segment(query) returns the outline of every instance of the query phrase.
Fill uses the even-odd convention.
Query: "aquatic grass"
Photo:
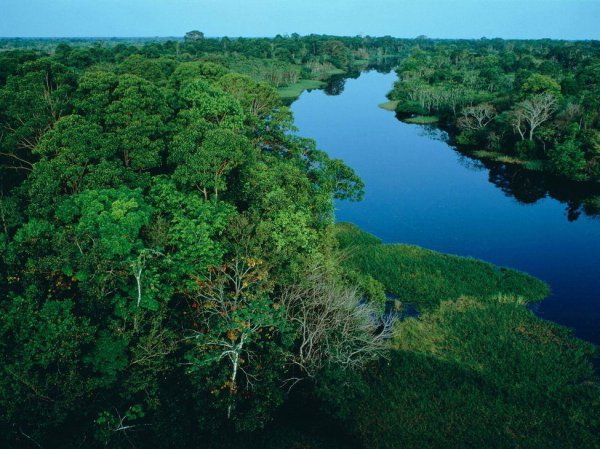
[[[345,249],[351,247],[370,245],[378,245],[383,243],[381,239],[370,233],[364,231],[352,223],[344,222],[335,223],[335,237],[341,249]]]
[[[345,263],[352,269],[372,277],[383,284],[387,292],[396,296],[400,301],[412,303],[422,307],[432,307],[445,300],[458,298],[463,295],[486,296],[502,294],[518,296],[527,301],[538,301],[544,299],[549,293],[549,288],[545,283],[529,275],[512,269],[500,268],[488,263],[475,259],[444,254],[412,245],[396,244],[382,244],[380,240],[349,223],[337,224],[336,235],[340,247],[344,250],[347,256]]]
[[[397,323],[390,356],[349,384],[323,382],[317,389],[333,415],[342,420],[365,446],[375,449],[413,449],[512,448],[535,449],[598,448],[600,440],[600,384],[589,359],[598,353],[596,346],[574,338],[569,329],[538,318],[525,306],[528,302],[543,299],[548,293],[547,285],[529,275],[473,259],[443,254],[410,245],[389,245],[349,223],[338,223],[335,229],[338,245],[347,255],[345,263],[348,267],[376,279],[402,300],[420,305],[422,313],[418,318],[408,318]]]
[[[546,165],[543,160],[528,160],[524,165],[526,169],[534,171],[542,171],[545,169]]]
[[[439,117],[435,116],[415,116],[413,117],[409,117],[402,120],[405,122],[411,124],[420,124],[424,125],[429,124],[434,124],[438,122],[439,122]]]
[[[588,360],[594,349],[591,345],[572,338],[565,328],[537,319],[526,308],[514,303],[463,297],[455,301],[448,301],[417,319],[411,318],[399,323],[395,340],[396,348],[388,359],[367,372],[362,396],[352,404],[346,421],[366,448],[397,449],[527,448],[538,449],[597,448],[600,387]]]
[[[390,111],[395,111],[398,103],[398,101],[394,100],[386,102],[385,102],[378,105],[379,108]]]
[[[339,382],[318,386],[318,393],[331,408],[331,413],[341,419],[363,445],[373,449],[461,449],[465,448],[526,449],[560,449],[597,448],[600,440],[598,421],[600,414],[600,385],[588,359],[597,351],[594,346],[574,338],[566,328],[538,319],[514,297],[506,295],[501,297],[461,297],[455,300],[441,302],[438,307],[423,313],[418,319],[409,318],[397,323],[394,345],[389,357],[369,369],[362,378],[349,385]]]
[[[306,90],[322,88],[326,84],[322,81],[314,80],[303,79],[295,83],[288,86],[277,89],[277,91],[281,98],[286,99],[294,99],[300,96],[303,91]]]
[[[506,155],[504,153],[486,150],[475,150],[468,153],[479,159],[485,159],[508,164],[520,165],[529,170],[536,171],[543,171],[545,167],[544,161],[536,159],[528,160],[521,159],[514,156]]]

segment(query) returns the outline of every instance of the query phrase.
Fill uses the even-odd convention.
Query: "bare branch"
[[[556,108],[557,101],[555,96],[549,93],[542,93],[533,96],[517,105],[512,115],[512,125],[519,133],[524,141],[525,123],[529,129],[529,140],[533,140],[535,130],[541,125],[550,119]]]
[[[281,300],[288,315],[288,320],[297,326],[298,348],[293,361],[307,376],[312,377],[327,364],[339,365],[345,368],[360,368],[370,361],[385,354],[395,319],[392,315],[383,318],[372,304],[361,302],[361,298],[356,289],[341,285],[320,268],[316,267],[307,276],[301,284],[291,286],[283,292]]]
[[[479,105],[465,107],[461,112],[462,116],[458,121],[458,126],[462,128],[477,131],[486,127],[497,115],[494,106],[488,103],[484,103]]]

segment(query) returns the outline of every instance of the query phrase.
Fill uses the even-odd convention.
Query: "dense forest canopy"
[[[318,149],[315,142],[296,135],[292,117],[277,88],[326,79],[333,74],[353,72],[391,57],[406,57],[394,96],[402,106],[449,114],[447,103],[408,102],[406,83],[414,83],[433,93],[441,84],[464,88],[455,112],[463,127],[462,139],[484,139],[487,133],[470,132],[480,121],[468,108],[484,110],[481,129],[508,125],[497,117],[513,103],[552,97],[552,116],[535,128],[526,127],[522,140],[535,155],[560,151],[580,161],[575,178],[595,179],[598,83],[596,43],[528,42],[493,40],[445,42],[388,38],[283,35],[271,39],[207,38],[198,30],[178,40],[92,42],[88,41],[1,40],[0,65],[0,441],[7,447],[334,447],[326,428],[319,436],[305,431],[290,410],[308,410],[302,417],[336,425],[356,443],[372,448],[417,447],[595,447],[598,441],[598,382],[589,360],[596,348],[573,338],[567,330],[535,318],[523,305],[548,295],[546,284],[522,273],[401,245],[387,245],[349,225],[334,225],[334,200],[360,200],[364,184],[349,166]],[[417,305],[424,318],[398,321],[386,302],[386,292]]]
[[[3,370],[0,398],[8,434],[54,441],[57,447],[94,437],[105,443],[156,408],[173,384],[186,385],[194,407],[209,407],[210,413],[197,413],[206,428],[226,417],[240,430],[261,426],[282,397],[284,380],[308,375],[334,355],[342,366],[358,364],[370,357],[352,355],[352,334],[347,341],[336,340],[326,351],[320,342],[318,356],[306,361],[297,350],[294,320],[308,305],[290,299],[283,309],[284,291],[301,288],[302,273],[322,267],[318,281],[328,286],[336,274],[326,255],[331,249],[326,237],[333,220],[333,198],[360,198],[362,184],[349,167],[317,150],[314,143],[291,134],[292,120],[273,88],[213,62],[165,57],[150,58],[136,52],[120,59],[118,49],[92,49],[81,52],[59,45],[52,56],[35,53],[5,53],[3,84],[0,94],[2,132],[1,165],[2,336]],[[371,337],[370,308],[359,306],[352,291],[339,307],[355,314],[329,326],[325,340],[346,319],[355,319],[357,339]],[[380,353],[380,341],[373,339],[370,356]],[[76,439],[65,430],[79,428]]]

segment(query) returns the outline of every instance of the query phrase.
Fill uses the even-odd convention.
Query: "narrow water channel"
[[[600,219],[578,209],[578,198],[570,199],[568,190],[553,198],[540,187],[545,181],[541,179],[520,183],[517,189],[512,181],[521,175],[511,167],[483,165],[462,155],[440,139],[439,132],[416,125],[405,124],[396,119],[394,113],[378,108],[395,80],[395,73],[383,74],[371,71],[337,86],[332,96],[321,90],[306,92],[291,106],[301,135],[315,139],[319,147],[334,157],[342,159],[356,170],[366,184],[365,199],[360,203],[338,202],[336,220],[352,222],[389,243],[409,243],[444,252],[473,257],[525,271],[542,279],[551,286],[552,295],[533,309],[539,316],[573,328],[580,338],[600,344]]]

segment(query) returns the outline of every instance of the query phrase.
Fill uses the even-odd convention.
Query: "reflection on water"
[[[506,164],[488,160],[481,160],[475,159],[465,154],[460,154],[459,163],[470,170],[485,171],[489,172],[488,178],[490,183],[503,191],[505,195],[512,197],[522,204],[533,204],[545,198],[552,198],[564,204],[566,212],[565,216],[568,221],[575,221],[583,214],[593,218],[600,219],[600,186],[592,183],[575,183],[545,173],[527,170],[517,165]]]
[[[400,57],[383,57],[366,63],[357,65],[354,69],[347,73],[334,75],[327,80],[325,85],[322,90],[327,96],[336,96],[342,94],[344,91],[346,80],[359,78],[364,71],[374,71],[383,74],[388,74],[400,63]]]
[[[314,138],[320,147],[334,157],[343,159],[359,173],[366,185],[365,200],[359,203],[337,202],[336,219],[355,223],[388,243],[409,243],[444,252],[475,257],[528,272],[548,282],[552,289],[552,296],[533,309],[539,316],[574,328],[578,336],[600,344],[600,219],[600,191],[587,185],[567,183],[551,176],[496,162],[476,160],[455,150],[446,143],[448,137],[436,128],[402,123],[390,112],[377,108],[395,81],[395,74],[371,71],[353,79],[332,79],[327,91],[306,92],[291,106],[301,135]]]
[[[600,186],[596,183],[589,183],[575,182],[543,172],[528,170],[517,164],[507,164],[487,159],[478,159],[460,149],[454,148],[458,155],[458,162],[463,166],[471,170],[489,172],[489,182],[503,191],[505,195],[515,198],[519,202],[525,204],[533,204],[540,200],[548,197],[557,200],[565,205],[566,217],[568,221],[575,221],[583,214],[593,218],[600,218]],[[433,125],[417,125],[420,129],[420,136],[448,143],[448,134]]]

